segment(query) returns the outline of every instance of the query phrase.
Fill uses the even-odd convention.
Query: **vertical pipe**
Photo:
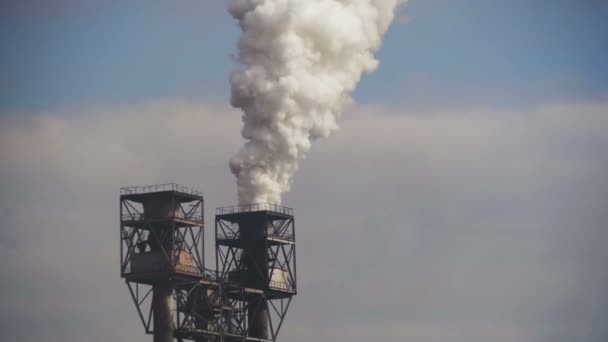
[[[202,265],[202,271],[204,275],[205,269],[206,258],[205,251],[205,234],[206,232],[204,218],[204,211],[205,209],[204,204],[204,200],[203,198],[200,202],[201,212],[201,228],[202,232],[198,242],[200,244],[202,252],[201,256],[202,260],[201,267]]]
[[[265,289],[268,282],[268,263],[266,259],[267,254],[264,244],[264,240],[258,239],[255,244],[247,250],[248,267],[249,271],[249,286],[259,289]],[[248,300],[248,324],[250,336],[261,339],[268,339],[268,309],[265,301],[263,295],[257,295]],[[266,225],[260,225],[262,229],[266,229]],[[258,226],[256,229],[260,229]]]
[[[247,286],[258,289],[265,289],[268,283],[268,264],[267,255],[266,238],[268,224],[267,219],[264,214],[251,214],[246,221],[240,223],[239,228],[241,234],[241,238],[246,239],[248,243],[243,252],[245,255],[245,261],[248,272]],[[248,307],[248,320],[249,336],[261,339],[268,340],[268,310],[266,302],[263,296],[259,295],[248,299],[247,303]]]
[[[124,270],[123,266],[125,257],[124,250],[123,233],[124,229],[123,218],[123,201],[122,194],[120,198],[119,211],[119,221],[120,229],[119,227],[120,249],[120,264],[121,276],[123,275],[125,270]]]
[[[153,342],[173,342],[175,329],[172,310],[173,298],[173,290],[169,282],[160,282],[153,285],[153,297],[152,301],[153,309],[153,319],[154,329]]]
[[[153,337],[153,342],[173,342],[174,338],[175,326],[173,314],[173,288],[169,279],[163,275],[152,286],[153,291],[152,295],[153,327],[154,330]],[[174,259],[174,226],[172,221],[168,222],[153,222],[150,227],[150,236],[155,236],[155,238],[149,238],[151,252],[159,255],[160,269],[163,272],[169,272],[173,271]],[[162,197],[155,197],[143,202],[144,212],[145,217],[152,220],[173,218],[175,211],[175,204],[174,197],[168,198],[164,196]]]
[[[263,296],[259,295],[252,298],[248,300],[248,318],[249,336],[261,339],[268,340],[268,309],[267,304]]]
[[[296,278],[297,272],[296,247],[295,242],[292,246],[293,250],[293,270],[292,279],[294,288],[297,289],[297,276]],[[293,239],[293,241],[296,241],[295,220],[292,216],[291,220],[291,224]]]
[[[215,233],[214,237],[215,247],[215,276],[218,280],[220,276],[224,277],[224,275],[219,273],[221,272],[221,271],[219,267],[220,257],[220,247],[217,242],[218,232],[218,221],[216,218],[215,223]]]

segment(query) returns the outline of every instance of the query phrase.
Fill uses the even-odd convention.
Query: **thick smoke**
[[[230,167],[237,179],[239,203],[281,203],[281,194],[290,189],[292,178],[298,167],[298,162],[305,157],[315,139],[327,137],[337,129],[342,107],[351,100],[350,95],[363,74],[371,72],[379,65],[373,54],[379,47],[383,36],[392,21],[397,7],[403,0],[231,0],[228,10],[239,24],[243,34],[239,42],[238,61],[243,67],[231,74],[232,105],[244,111],[242,135],[248,141],[230,161]]]

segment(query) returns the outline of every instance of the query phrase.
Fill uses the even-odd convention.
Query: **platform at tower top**
[[[222,207],[216,208],[216,215],[225,215],[245,213],[266,211],[286,215],[293,216],[293,208],[291,208],[274,204],[264,203],[260,203],[258,204],[253,204],[232,206]]]
[[[120,189],[120,195],[130,195],[151,193],[169,191],[179,192],[181,193],[198,196],[202,196],[202,192],[199,190],[194,188],[190,188],[173,183],[164,183],[166,184],[161,184],[145,186],[138,186],[124,187]]]

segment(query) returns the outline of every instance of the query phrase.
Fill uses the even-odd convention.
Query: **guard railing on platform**
[[[159,272],[174,271],[178,273],[185,273],[198,275],[204,278],[213,280],[217,279],[215,270],[205,268],[203,272],[198,266],[192,265],[180,264],[176,264],[173,266],[167,263],[148,263],[141,265],[134,270],[130,262],[125,269],[125,274],[142,273],[140,274]]]
[[[120,194],[123,195],[140,194],[157,192],[168,191],[175,191],[194,195],[198,196],[202,196],[202,192],[196,189],[183,186],[179,185],[175,183],[165,183],[167,184],[162,184],[147,186],[140,186],[124,187],[120,189]]]
[[[270,211],[282,214],[289,215],[293,216],[293,209],[288,207],[281,206],[275,204],[261,203],[259,204],[254,204],[223,207],[216,208],[216,215],[221,215],[238,213],[249,212],[266,211]]]
[[[240,234],[239,234],[236,232],[218,232],[216,239],[219,240],[234,240],[239,238]]]
[[[175,266],[175,272],[182,273],[196,274],[198,275],[202,274],[202,273],[199,267],[191,265],[177,264]]]
[[[295,239],[294,234],[292,233],[287,233],[279,234],[273,231],[273,232],[268,231],[268,237],[280,239],[290,241],[294,241]]]
[[[268,236],[269,238],[273,238],[290,241],[294,241],[295,239],[293,234],[291,233],[287,233],[279,234],[273,231],[268,231]],[[235,240],[240,238],[240,234],[236,232],[218,232],[216,239],[221,240]]]
[[[173,216],[164,218],[175,218],[187,220],[197,222],[202,222],[202,215],[200,214],[196,214],[186,215],[182,213],[175,213]],[[132,213],[128,214],[123,214],[121,218],[123,222],[124,221],[139,221],[144,219],[145,218],[144,214],[140,213]],[[149,219],[157,219],[159,218],[152,217]]]
[[[293,291],[293,288],[289,283],[276,281],[270,281],[269,286],[269,288],[286,291],[290,291],[289,292]]]

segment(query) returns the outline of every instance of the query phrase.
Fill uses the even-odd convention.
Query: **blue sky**
[[[317,142],[295,176],[292,191],[284,196],[285,205],[294,206],[298,233],[298,292],[279,338],[283,341],[367,342],[381,340],[423,342],[604,342],[608,340],[608,249],[608,133],[608,2],[600,0],[411,0],[389,31],[378,55],[380,68],[362,80],[336,134]],[[240,112],[230,108],[228,79],[239,34],[222,1],[190,0],[7,0],[0,7],[0,213],[0,330],[7,341],[148,341],[118,270],[118,193],[120,187],[174,182],[203,190],[207,222],[213,221],[213,208],[234,204],[237,190],[227,162],[242,144]],[[213,265],[212,229],[207,229],[207,265]]]
[[[46,111],[59,109],[141,103],[151,99],[171,97],[226,100],[229,92],[227,76],[234,65],[230,56],[234,52],[238,33],[222,2],[181,1],[177,4],[165,1],[85,1],[63,0],[52,3],[28,0],[6,2],[0,26],[0,37],[4,45],[0,66],[2,73],[0,111]],[[529,106],[549,102],[602,99],[608,88],[608,43],[606,39],[608,4],[602,1],[559,0],[551,1],[412,0],[401,14],[401,23],[394,24],[378,56],[382,64],[377,72],[365,78],[354,96],[359,103],[377,103],[416,107],[451,106],[488,104],[507,107]]]

